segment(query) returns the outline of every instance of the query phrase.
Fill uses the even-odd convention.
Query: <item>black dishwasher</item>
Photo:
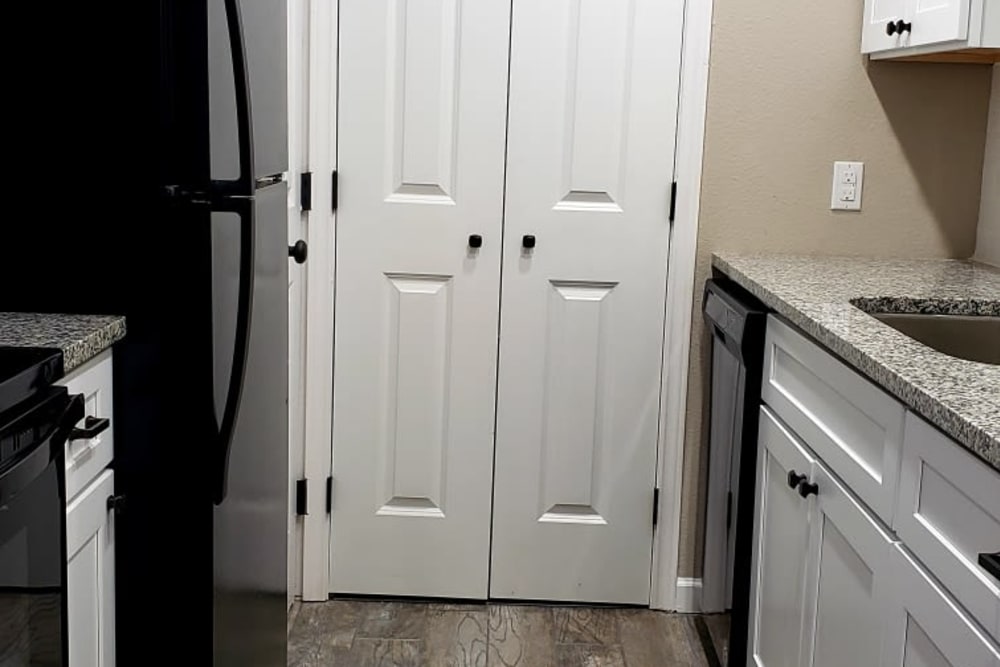
[[[749,293],[728,279],[718,277],[707,281],[704,289],[703,314],[712,338],[709,439],[709,475],[703,594],[714,598],[721,607],[730,610],[730,632],[727,665],[746,665],[757,447],[762,371],[767,309]]]

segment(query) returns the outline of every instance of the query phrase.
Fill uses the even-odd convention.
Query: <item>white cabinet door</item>
[[[902,547],[897,546],[892,549],[890,564],[891,589],[886,610],[888,629],[884,644],[882,667],[1000,667],[1000,647],[985,634]]]
[[[496,597],[648,604],[654,479],[670,206],[683,0],[513,0],[507,175],[501,321],[491,594]]]
[[[761,409],[752,578],[751,586],[749,648],[750,664],[760,667],[801,667],[800,656],[806,651],[802,641],[805,618],[806,571],[810,542],[810,507],[813,499],[804,499],[797,491],[797,480],[811,478],[814,459],[766,407]]]
[[[887,567],[893,543],[889,536],[854,496],[847,491],[822,464],[816,462],[812,479],[816,489],[807,579],[809,583],[804,643],[807,657],[802,664],[814,667],[842,667],[846,665],[879,665],[885,622],[884,607]]]
[[[907,0],[908,8],[907,21],[912,24],[911,33],[904,38],[904,46],[923,46],[945,42],[968,39],[969,32],[970,0]]]
[[[331,589],[338,592],[484,598],[487,593],[491,500],[510,7],[508,2],[463,2],[459,0],[341,0],[339,60],[339,205],[337,217],[334,425],[334,516],[332,524]],[[475,248],[470,235],[480,235],[483,246]]]
[[[113,667],[115,663],[115,632],[114,541],[113,512],[108,510],[107,501],[114,491],[114,472],[107,469],[67,506],[67,594],[69,667]]]
[[[905,45],[906,36],[895,32],[890,36],[887,31],[888,25],[899,20],[907,20],[907,9],[913,0],[865,0],[862,34],[862,53],[872,53],[901,47]],[[943,0],[946,2],[955,0]]]

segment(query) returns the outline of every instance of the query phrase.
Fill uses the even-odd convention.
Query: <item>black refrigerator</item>
[[[286,8],[284,0],[143,0],[105,3],[23,3],[3,28],[19,45],[7,78],[7,100],[15,100],[5,132],[5,153],[17,183],[0,219],[0,310],[125,314],[128,334],[114,349],[115,493],[126,497],[116,522],[116,664],[285,665],[286,645],[288,511],[287,322],[288,318]]]

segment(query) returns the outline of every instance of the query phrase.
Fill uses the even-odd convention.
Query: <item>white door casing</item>
[[[491,587],[493,597],[647,604],[649,599],[653,501],[664,311],[683,9],[682,0],[634,0],[612,3],[590,0],[514,1],[511,34],[510,88]],[[524,235],[533,235],[538,243],[532,251],[521,248]]]
[[[339,197],[337,239],[334,413],[334,513],[331,558],[331,591],[482,598],[487,594],[501,235],[502,228],[509,5],[451,0],[340,0],[341,60],[339,87]],[[472,234],[482,236],[482,248],[469,248]]]

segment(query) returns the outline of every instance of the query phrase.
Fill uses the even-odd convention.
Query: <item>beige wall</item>
[[[991,71],[985,66],[866,62],[859,52],[862,0],[828,2],[715,0],[698,252],[697,286],[687,420],[679,576],[700,575],[704,490],[704,383],[706,340],[700,316],[700,292],[712,251],[770,252],[945,257],[970,257],[975,246]],[[866,162],[862,213],[829,211],[832,165],[835,160],[862,160]]]
[[[993,79],[986,153],[984,163],[981,205],[975,258],[1000,267],[1000,64],[993,67]]]

